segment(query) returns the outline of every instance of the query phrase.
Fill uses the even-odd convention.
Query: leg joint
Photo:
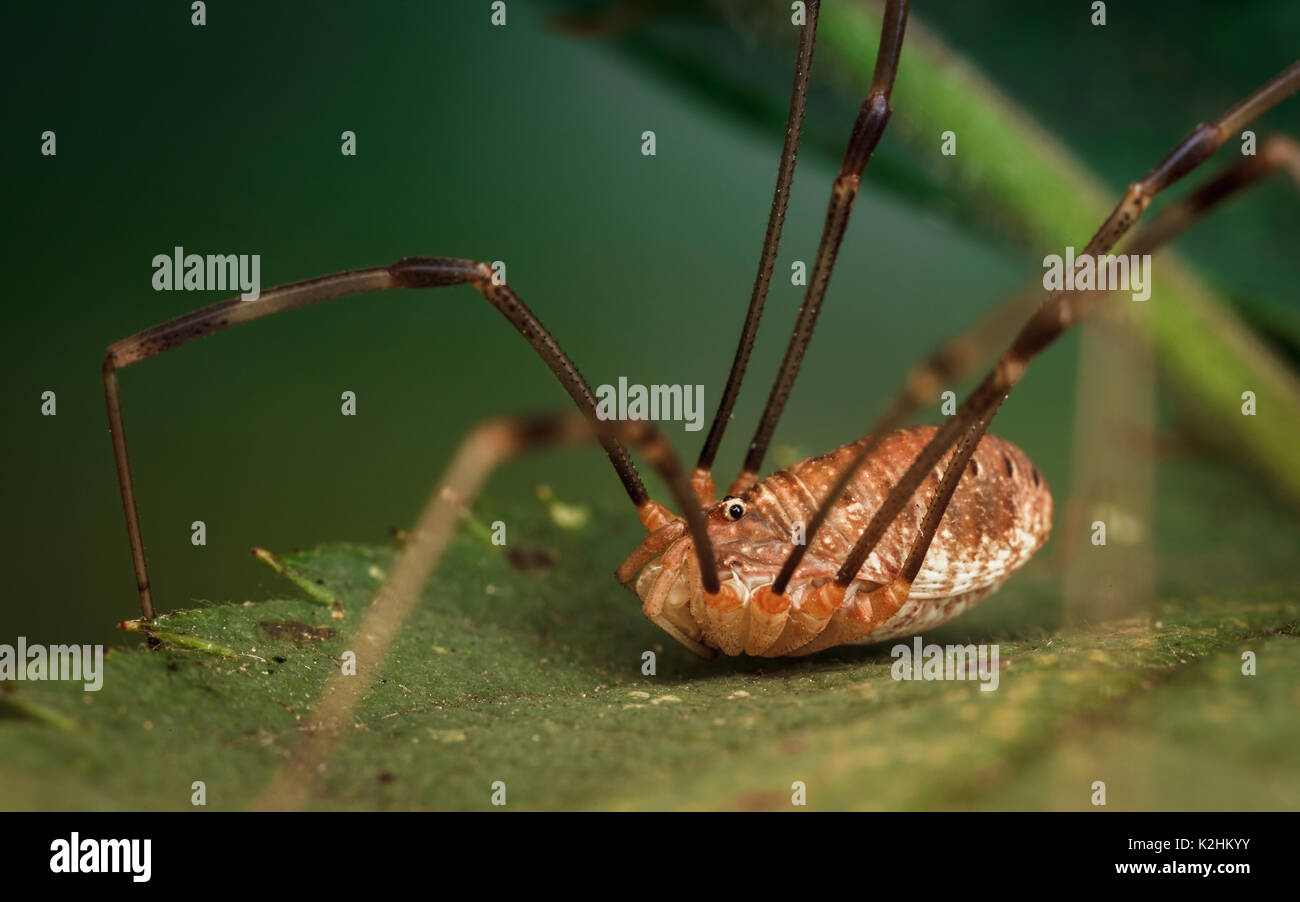
[[[473,283],[485,278],[491,278],[491,270],[486,264],[466,259],[431,257],[406,257],[388,267],[389,274],[402,286],[410,288],[438,287]]]

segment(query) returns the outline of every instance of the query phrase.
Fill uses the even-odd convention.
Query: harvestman
[[[696,654],[801,655],[849,642],[908,634],[944,622],[995,590],[1041,546],[1051,528],[1052,499],[1045,483],[1023,451],[985,432],[1007,394],[1020,380],[1030,360],[1093,309],[1097,293],[1054,292],[1042,303],[986,376],[942,425],[897,430],[908,415],[970,362],[970,341],[951,342],[911,372],[899,397],[858,441],[758,479],[763,459],[809,344],[864,171],[885,129],[907,18],[908,0],[887,2],[870,93],[858,113],[830,202],[815,263],[785,356],[739,475],[723,499],[717,500],[711,470],[749,361],[774,267],[802,129],[819,9],[811,0],[801,34],[786,133],[772,206],[749,307],[728,380],[696,467],[688,477],[663,436],[650,424],[599,422],[593,393],[571,360],[523,302],[484,263],[452,258],[406,257],[390,266],[344,272],[266,290],[259,301],[226,300],[112,344],[102,367],[110,424],[144,625],[155,617],[125,438],[116,370],[232,326],[321,301],[385,289],[472,285],[515,327],[550,368],[578,407],[579,414],[487,420],[463,443],[375,600],[372,612],[385,611],[364,641],[381,654],[435,567],[456,522],[491,470],[510,456],[541,446],[599,439],[649,535],[618,569],[617,578],[637,591],[646,616]],[[1126,194],[1079,255],[1096,257],[1113,249],[1156,195],[1205,161],[1224,141],[1300,87],[1300,62],[1296,62],[1210,124],[1200,124]],[[1149,253],[1166,243],[1219,202],[1279,168],[1300,172],[1296,144],[1277,137],[1165,212],[1129,244],[1128,252]],[[624,445],[638,447],[669,487],[681,517],[650,498]]]

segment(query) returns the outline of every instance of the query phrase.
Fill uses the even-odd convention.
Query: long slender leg
[[[1016,333],[1016,329],[1040,303],[1041,284],[1030,284],[998,304],[965,331],[943,343],[911,369],[902,387],[871,432],[890,431],[926,405],[932,403],[941,388],[968,376]],[[1122,251],[1126,254],[1151,254],[1168,244],[1228,200],[1279,171],[1288,173],[1295,184],[1300,187],[1300,144],[1285,135],[1271,135],[1259,145],[1258,153],[1231,163],[1192,192],[1164,206],[1154,220],[1134,236]]]
[[[102,373],[117,471],[143,619],[153,620],[154,608],[129,459],[117,370],[215,332],[284,310],[345,296],[381,290],[397,284],[383,267],[341,273],[313,280],[280,287],[264,293],[257,302],[247,302],[234,298],[203,308],[141,332],[110,346],[102,366]]]
[[[345,272],[270,289],[255,303],[233,298],[177,318],[109,346],[102,371],[116,463],[143,619],[150,620],[155,614],[128,453],[117,370],[236,325],[281,312],[337,298],[396,287],[421,288],[469,284],[476,288],[522,335],[554,373],[600,439],[620,480],[647,527],[654,530],[670,518],[665,509],[649,496],[627,452],[611,428],[603,428],[597,419],[595,398],[584,378],[556,341],[508,286],[495,280],[490,266],[462,259],[417,257],[400,260],[390,266]],[[643,430],[636,435],[653,453],[656,467],[664,472],[692,535],[703,570],[717,576],[705,523],[670,446],[654,430]]]
[[[898,513],[909,502],[916,489],[957,438],[982,421],[990,420],[1007,393],[1016,385],[1032,359],[1090,311],[1097,301],[1096,293],[1054,292],[1018,334],[1010,347],[952,417],[942,425],[884,501],[842,565],[835,584],[848,585]],[[1213,123],[1199,125],[1141,180],[1131,185],[1125,195],[1080,255],[1095,257],[1107,251],[1125,235],[1150,201],[1209,157],[1229,136],[1300,88],[1300,61],[1288,67]],[[808,544],[855,469],[851,466],[830,493],[807,530]],[[772,589],[780,595],[809,545],[795,546]]]
[[[460,518],[492,470],[512,457],[543,448],[592,440],[590,424],[578,413],[532,418],[500,418],[482,422],[464,440],[405,541],[401,551],[354,633],[352,649],[356,655],[356,675],[335,674],[327,683],[317,703],[310,724],[258,806],[265,809],[288,810],[298,808],[307,800],[318,774],[339,734],[350,725],[356,708],[373,685],[378,668],[436,566]]]
[[[893,399],[872,425],[866,434],[883,436],[899,427],[922,408],[935,402],[943,388],[958,382],[993,357],[1038,305],[1042,291],[1041,284],[1033,284],[1004,299],[969,327],[941,344],[911,368]]]
[[[886,7],[871,89],[856,118],[840,172],[833,185],[827,214],[814,267],[785,356],[750,445],[742,471],[731,487],[731,494],[739,494],[753,485],[783,409],[791,391],[814,330],[861,181],[861,176],[883,133],[891,114],[890,99],[906,27],[908,0],[889,0]]]
[[[1177,238],[1227,200],[1242,193],[1276,172],[1286,172],[1295,184],[1300,188],[1300,143],[1285,135],[1271,135],[1260,144],[1256,155],[1244,157],[1228,166],[1185,196],[1167,204],[1147,227],[1137,234],[1124,249],[1124,253],[1133,254],[1152,253]]]
[[[794,172],[806,106],[808,85],[816,36],[820,0],[811,0],[806,7],[807,16],[801,34],[786,130],[772,203],[748,310],[732,366],[717,410],[691,479],[700,503],[707,503],[716,498],[711,469],[734,407],[757,334],[777,255]]]

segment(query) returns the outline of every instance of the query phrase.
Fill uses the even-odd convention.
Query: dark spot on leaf
[[[298,621],[262,621],[258,624],[271,638],[292,640],[296,642],[307,641],[316,641],[333,638],[336,634],[335,630],[328,627],[314,627]]]
[[[547,572],[554,566],[554,560],[551,554],[543,548],[524,546],[522,547],[511,547],[506,550],[506,558],[512,567],[523,572]]]
[[[324,585],[324,580],[321,578],[317,578],[314,582],[319,585]]]
[[[389,771],[382,771],[377,776],[378,782],[385,785],[392,784],[396,779],[396,775]]]
[[[272,659],[274,663],[281,664],[285,663],[287,658],[280,656],[274,656]]]

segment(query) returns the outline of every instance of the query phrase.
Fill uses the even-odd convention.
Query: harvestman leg
[[[390,266],[344,272],[270,289],[255,303],[232,298],[167,322],[109,346],[102,370],[114,451],[143,620],[153,620],[155,613],[128,455],[117,370],[225,329],[283,311],[342,297],[397,287],[420,288],[471,284],[519,331],[558,378],[603,445],[629,497],[648,529],[656,529],[673,519],[666,509],[650,498],[627,452],[612,430],[598,425],[593,394],[578,370],[552,336],[508,286],[495,280],[488,265],[459,258],[405,258]],[[633,435],[651,451],[655,467],[664,473],[692,536],[708,591],[717,592],[716,568],[703,517],[668,443],[651,430]]]
[[[923,407],[933,402],[939,391],[971,374],[1015,333],[1015,326],[1027,318],[1029,303],[1041,297],[1042,285],[1032,284],[1005,299],[968,328],[941,344],[911,368],[895,398],[864,434],[884,436],[898,428]],[[1282,135],[1272,135],[1260,144],[1257,154],[1230,164],[1189,194],[1165,205],[1155,219],[1122,248],[1124,254],[1151,255],[1170,243],[1225,202],[1280,171],[1287,173],[1300,188],[1300,143]]]
[[[811,339],[866,166],[880,140],[892,112],[890,102],[907,21],[909,0],[889,0],[886,6],[871,88],[854,124],[839,175],[833,185],[826,218],[811,277],[784,358],[745,459],[743,470],[730,487],[730,494],[739,494],[753,485]],[[711,500],[714,492],[710,469],[729,417],[752,349],[777,250],[803,115],[817,19],[817,4],[811,2],[800,46],[785,145],[783,149],[776,190],[751,303],[727,386],[691,482],[702,499]]]
[[[386,578],[365,612],[352,640],[357,662],[355,677],[338,672],[325,685],[303,739],[294,745],[284,768],[276,778],[258,806],[263,809],[292,810],[302,806],[337,737],[351,721],[357,706],[373,685],[376,672],[438,562],[459,521],[491,472],[509,459],[531,451],[593,440],[592,428],[582,414],[573,412],[551,416],[499,418],[481,422],[463,441],[413,527]]]
[[[909,501],[923,480],[958,441],[921,528],[897,577],[890,583],[854,601],[850,611],[837,611],[837,621],[803,651],[810,652],[868,634],[894,613],[906,598],[957,483],[979,441],[1009,391],[1017,384],[1031,360],[1091,310],[1103,292],[1082,293],[1060,291],[1054,292],[1021,331],[988,374],[941,427],[890,492],[843,563],[834,580],[818,590],[827,604],[836,606],[889,525]],[[1131,185],[1117,206],[1079,256],[1096,256],[1107,252],[1124,236],[1154,197],[1205,161],[1230,136],[1300,88],[1300,65],[1297,61],[1212,123],[1199,125],[1141,180]],[[851,466],[823,503],[807,532],[808,544],[855,469]],[[772,588],[773,594],[782,594],[807,546],[795,546]]]
[[[806,106],[807,94],[819,14],[820,0],[811,0],[806,7],[806,19],[801,34],[785,135],[774,194],[750,301],[732,366],[717,410],[691,478],[692,486],[701,505],[715,501],[716,489],[710,473],[733,410],[750,358],[770,285],[781,237],[796,162]]]

